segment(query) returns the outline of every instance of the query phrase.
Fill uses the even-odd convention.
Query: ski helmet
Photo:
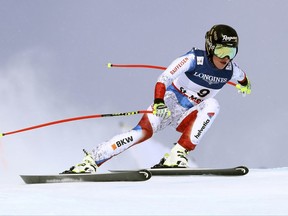
[[[239,39],[236,31],[231,27],[227,25],[221,24],[217,25],[215,25],[206,33],[205,38],[205,48],[208,56],[213,56],[216,45],[221,45],[227,47],[236,48],[236,52],[234,57],[235,57],[238,51],[238,47]]]

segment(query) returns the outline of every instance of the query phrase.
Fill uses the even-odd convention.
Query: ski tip
[[[142,175],[146,180],[150,179],[152,177],[152,173],[146,169],[141,169],[143,170],[139,170],[138,173]]]
[[[249,168],[245,166],[237,166],[239,167],[235,167],[235,171],[236,169],[239,173],[240,174],[241,172],[241,175],[245,175],[248,174],[249,170]]]
[[[107,66],[109,68],[111,68],[112,67],[112,63],[108,63]]]

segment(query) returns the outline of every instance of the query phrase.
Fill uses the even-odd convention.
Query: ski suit
[[[171,112],[171,116],[165,119],[160,118],[153,114],[144,114],[137,126],[127,132],[115,136],[111,139],[102,143],[92,150],[92,155],[98,166],[114,156],[120,153],[134,145],[142,142],[150,138],[155,133],[163,129],[169,125],[173,127],[182,134],[177,142],[189,151],[193,150],[210,127],[219,112],[219,105],[217,101],[214,97],[230,79],[240,81],[244,80],[246,76],[244,72],[232,61],[223,69],[217,69],[208,58],[205,51],[194,48],[184,55],[179,57],[172,62],[168,67],[159,77],[156,84],[154,97],[164,99],[166,105]],[[147,110],[152,110],[154,104],[151,104]]]

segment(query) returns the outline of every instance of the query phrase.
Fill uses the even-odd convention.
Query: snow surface
[[[154,176],[150,180],[143,182],[135,182],[79,183],[59,183],[26,185],[20,178],[18,182],[0,184],[0,214],[3,215],[288,215],[288,189],[287,185],[288,179],[288,168],[275,168],[273,169],[251,169],[249,173],[245,176],[237,177],[225,177],[197,176],[165,177]]]

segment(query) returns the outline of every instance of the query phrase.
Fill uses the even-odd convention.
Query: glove
[[[163,100],[161,98],[160,100],[156,99],[155,99],[153,107],[153,114],[164,119],[168,118],[171,114],[171,112],[165,104]]]
[[[245,94],[251,94],[251,84],[248,78],[249,77],[245,77],[247,78],[247,84],[244,86],[240,84],[237,84],[236,87],[238,89],[238,93],[241,93],[243,97],[247,95]]]

